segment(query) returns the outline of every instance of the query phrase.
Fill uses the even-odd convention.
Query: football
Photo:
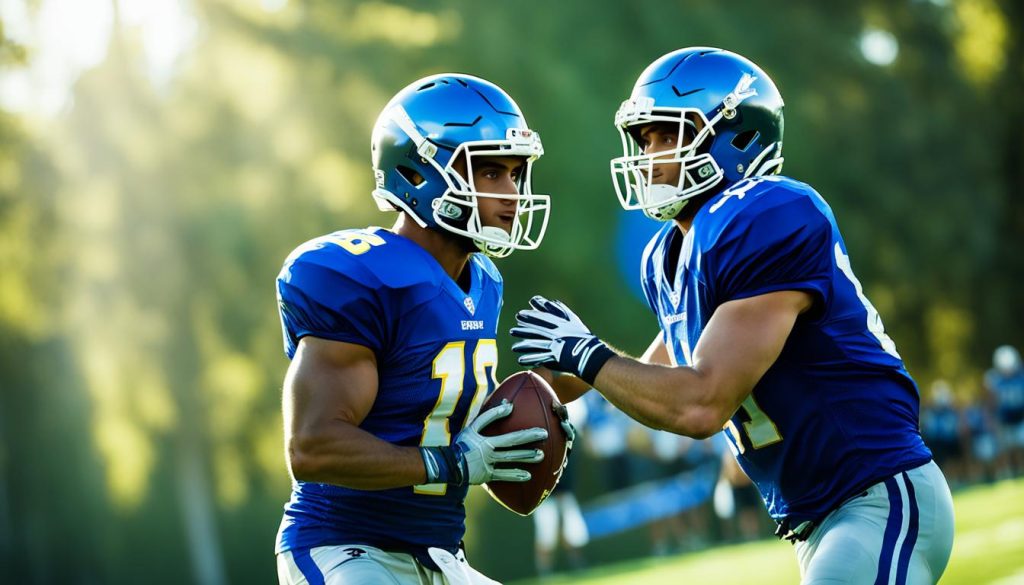
[[[513,447],[511,449],[541,449],[544,453],[544,459],[537,463],[503,463],[498,466],[521,468],[531,472],[531,480],[523,482],[491,481],[483,486],[500,505],[518,514],[525,516],[531,514],[552,491],[560,479],[567,446],[567,438],[555,409],[563,408],[552,389],[543,378],[533,372],[523,371],[512,375],[502,381],[481,407],[481,412],[497,406],[504,398],[514,405],[510,416],[495,421],[481,430],[481,434],[492,436],[533,427],[545,428],[548,432],[548,439]]]

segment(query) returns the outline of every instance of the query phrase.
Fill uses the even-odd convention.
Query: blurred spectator
[[[628,416],[611,405],[598,392],[588,392],[580,399],[572,403],[585,401],[587,412],[587,431],[581,434],[583,446],[587,454],[602,462],[604,486],[603,492],[615,491],[632,485],[632,475],[627,440],[628,430],[632,423]]]
[[[546,577],[554,571],[556,551],[562,545],[569,567],[574,570],[582,568],[586,565],[582,549],[589,541],[589,534],[574,492],[575,486],[576,469],[583,459],[578,452],[571,460],[554,491],[533,514],[535,533],[535,566],[539,577]],[[588,412],[587,403],[583,400],[577,400],[567,404],[570,420],[575,426],[581,437],[585,434],[584,428],[587,424]]]
[[[952,389],[948,382],[940,379],[935,381],[930,388],[929,398],[922,404],[921,417],[922,434],[933,455],[935,461],[943,471],[952,488],[959,487],[964,481],[966,476],[964,457],[967,451],[966,444],[968,437],[961,413],[955,401]]]
[[[969,479],[972,483],[981,482],[989,483],[996,479],[996,461],[998,450],[996,435],[996,425],[991,415],[986,401],[973,401],[964,409],[964,419],[970,442],[970,452],[971,456],[967,458]]]
[[[642,431],[646,433],[650,448],[650,455],[647,466],[649,479],[659,479],[685,470],[682,463],[683,441],[691,439],[670,433],[643,427]],[[687,532],[682,513],[654,520],[650,525],[651,554],[655,556],[663,556],[683,550]]]
[[[1000,475],[1005,476],[1016,476],[1024,472],[1024,370],[1019,352],[1012,346],[1004,345],[997,348],[993,355],[993,368],[986,373],[985,384],[992,399],[994,400],[1000,447]]]
[[[715,497],[715,510],[722,523],[723,539],[730,540],[751,541],[773,533],[773,528],[768,528],[766,522],[768,518],[759,491],[739,465],[734,456],[726,449],[721,455],[722,466]]]
[[[642,427],[647,436],[652,457],[648,458],[651,480],[691,473],[708,466],[714,467],[712,475],[716,475],[719,464],[719,450],[711,439],[699,440],[663,431]],[[652,555],[662,556],[678,552],[698,550],[706,547],[711,539],[708,520],[710,516],[710,499],[695,506],[690,507],[677,514],[653,521],[650,528]]]

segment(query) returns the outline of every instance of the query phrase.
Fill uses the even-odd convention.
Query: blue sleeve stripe
[[[310,585],[325,585],[324,577],[318,566],[312,558],[308,548],[303,548],[290,551],[297,566]]]

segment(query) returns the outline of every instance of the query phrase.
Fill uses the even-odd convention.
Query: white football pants
[[[922,466],[893,476],[870,487],[865,496],[852,498],[828,515],[805,542],[797,542],[795,546],[801,570],[802,585],[864,584],[933,585],[941,577],[949,559],[952,547],[954,522],[952,498],[944,476],[933,461]]]
[[[477,571],[468,564],[462,551],[455,555],[441,549],[431,548],[428,553],[443,572],[431,571],[410,554],[386,552],[366,545],[342,545],[318,547],[307,550],[288,551],[277,555],[279,585],[500,585]]]

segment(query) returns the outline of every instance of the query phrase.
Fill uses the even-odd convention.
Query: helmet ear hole
[[[731,142],[732,146],[741,152],[746,150],[759,134],[757,130],[749,130],[736,135]]]
[[[396,168],[397,172],[413,186],[418,186],[426,180],[415,170],[405,166],[397,166]]]

